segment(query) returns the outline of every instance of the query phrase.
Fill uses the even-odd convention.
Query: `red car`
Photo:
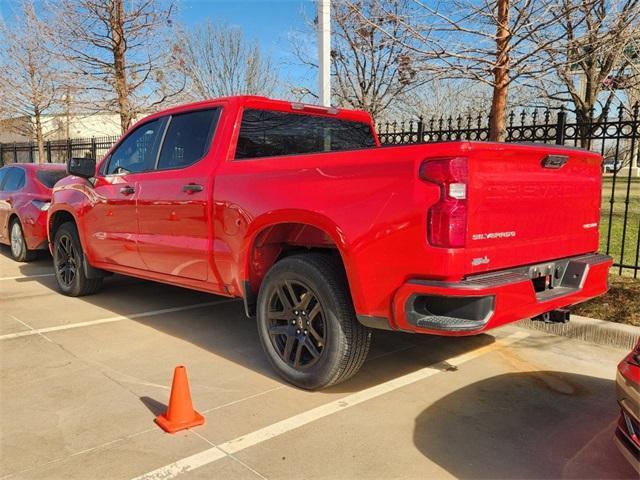
[[[640,473],[640,338],[635,348],[618,366],[617,381],[617,395],[621,413],[616,432],[616,442],[621,451],[635,469]]]
[[[97,291],[105,272],[115,272],[243,299],[248,316],[256,316],[261,342],[276,371],[293,383],[304,388],[321,388],[351,377],[365,361],[373,328],[439,335],[473,335],[512,321],[543,314],[549,320],[565,320],[567,312],[560,309],[606,292],[610,257],[598,253],[601,183],[601,156],[585,150],[544,145],[477,142],[450,142],[382,148],[368,113],[273,100],[262,97],[243,96],[212,100],[170,109],[145,118],[132,127],[96,166],[93,160],[71,159],[68,170],[77,176],[62,180],[54,190],[48,226],[58,285],[64,294],[78,296]]]
[[[0,168],[0,243],[10,245],[13,258],[21,262],[30,261],[35,257],[36,251],[47,248],[47,234],[46,227],[47,211],[50,205],[52,187],[55,183],[66,175],[66,166],[62,164],[14,164]]]

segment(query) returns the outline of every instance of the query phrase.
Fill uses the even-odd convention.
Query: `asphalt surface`
[[[101,478],[266,478],[270,479],[371,478],[638,478],[613,444],[613,433],[618,411],[615,399],[615,366],[626,352],[511,326],[481,336],[455,339],[377,332],[368,360],[356,378],[328,390],[312,393],[293,388],[275,376],[261,350],[254,323],[244,317],[242,302],[119,276],[108,278],[101,293],[75,300],[57,293],[49,256],[30,264],[13,263],[4,247],[0,255],[0,478],[96,479]],[[165,411],[174,366],[187,366],[194,405],[206,418],[206,425],[170,436],[153,423],[154,416]]]

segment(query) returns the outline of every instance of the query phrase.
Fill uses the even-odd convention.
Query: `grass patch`
[[[623,175],[617,178],[614,186],[612,176],[603,176],[603,183],[600,234],[600,250],[614,257],[614,262],[634,265],[638,254],[640,219],[640,178],[636,177],[629,178]],[[615,267],[612,271],[626,275],[634,275],[634,269],[624,269],[621,273],[619,267]]]
[[[619,323],[640,326],[640,280],[618,275],[610,275],[610,289],[607,294],[577,305],[572,308],[572,313],[583,316]]]

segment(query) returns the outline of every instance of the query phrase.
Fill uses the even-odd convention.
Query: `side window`
[[[123,141],[112,154],[105,172],[105,175],[124,173],[136,173],[153,169],[157,155],[158,146],[166,119],[160,118],[147,123],[139,127],[126,137]]]
[[[4,182],[3,191],[17,191],[21,189],[25,184],[25,173],[23,168],[11,168]]]
[[[7,176],[7,175],[10,170],[10,168],[1,168],[0,171],[0,191],[2,191],[4,190],[3,185],[4,180]]]
[[[197,162],[207,153],[219,118],[220,109],[210,109],[185,113],[172,116],[165,136],[159,159],[158,169],[167,169],[184,168]]]
[[[370,126],[366,123],[313,115],[249,109],[244,111],[236,148],[235,159],[245,159],[275,156],[296,155],[334,151],[343,151],[376,147],[375,138]]]

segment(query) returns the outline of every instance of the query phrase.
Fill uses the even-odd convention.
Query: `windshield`
[[[36,174],[37,180],[47,188],[52,188],[58,181],[67,176],[66,170],[39,170]]]

